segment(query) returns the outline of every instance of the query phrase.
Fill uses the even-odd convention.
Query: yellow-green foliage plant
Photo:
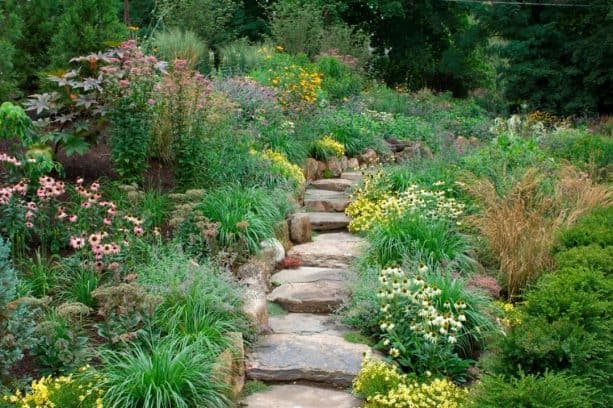
[[[292,182],[296,188],[300,188],[305,182],[305,178],[302,169],[297,165],[290,162],[284,154],[268,149],[261,152],[258,152],[254,150],[251,153],[259,156],[269,162],[271,166],[271,170],[274,174],[279,175]]]
[[[423,382],[398,372],[397,367],[381,361],[373,360],[367,357],[363,361],[360,372],[353,383],[353,393],[365,399],[365,408],[457,408],[464,407],[467,401],[468,390],[459,387],[449,380],[437,378]]]
[[[326,160],[333,157],[340,158],[345,155],[345,146],[341,143],[337,141],[330,135],[325,135],[320,139],[314,141],[311,147],[311,156],[319,160]]]
[[[352,195],[352,201],[345,212],[352,219],[349,225],[349,230],[353,232],[368,232],[375,224],[389,222],[397,217],[410,214],[422,216],[434,220],[450,220],[459,223],[458,219],[463,213],[465,205],[452,198],[446,197],[445,191],[441,190],[432,191],[423,189],[416,185],[410,185],[402,192],[390,191],[385,185],[384,172],[377,172],[365,176],[362,186]],[[441,187],[444,182],[440,182]]]
[[[29,391],[25,392],[17,390],[12,394],[3,396],[0,402],[0,406],[4,406],[24,408],[104,408],[104,390],[97,385],[100,379],[99,375],[92,372],[89,366],[85,366],[80,369],[77,375],[72,374],[64,376],[53,377],[51,375],[32,381]]]

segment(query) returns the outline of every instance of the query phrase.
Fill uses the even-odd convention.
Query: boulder
[[[296,213],[291,216],[289,224],[290,236],[291,241],[297,244],[300,244],[308,242],[311,240],[312,231],[310,219],[307,213]]]
[[[360,165],[369,165],[374,164],[378,161],[378,156],[376,152],[372,149],[368,149],[362,154],[357,156],[358,161]]]
[[[256,329],[258,333],[261,333],[269,330],[269,325],[268,306],[265,293],[259,290],[250,288],[246,288],[243,297],[244,301],[242,310]]]
[[[212,377],[216,379],[220,382],[227,385],[229,391],[232,398],[238,398],[243,388],[245,380],[245,368],[244,364],[245,354],[242,333],[238,332],[229,332],[227,336],[231,345],[218,356],[212,370]]]
[[[349,293],[348,283],[336,280],[318,280],[313,282],[295,283],[286,283],[274,289],[268,296],[268,300],[278,304],[288,311],[298,313],[329,313],[335,311],[343,302],[347,300]]]
[[[264,241],[260,244],[262,252],[262,257],[269,257],[273,261],[273,265],[279,262],[285,258],[285,249],[283,245],[280,241],[275,238],[271,238]]]
[[[349,180],[340,178],[330,178],[328,179],[321,179],[311,182],[311,187],[317,189],[342,192],[350,189],[354,184],[353,180]]]
[[[305,176],[305,179],[308,181],[316,180],[318,178],[319,166],[319,162],[316,160],[312,158],[307,158],[304,165],[303,172]]]
[[[271,275],[274,270],[276,263],[269,257],[266,258],[261,257],[257,258],[252,258],[238,268],[236,273],[236,277],[245,284],[252,287],[261,288],[262,291],[267,292],[271,287]]]
[[[360,165],[358,159],[356,158],[349,158],[347,163],[346,170],[355,170],[359,169]]]
[[[336,177],[338,177],[342,174],[343,170],[341,162],[337,157],[332,157],[327,160],[326,164],[326,168],[329,172],[331,176]]]
[[[322,408],[326,407],[343,408],[357,408],[362,407],[362,402],[353,396],[350,392],[317,387],[311,385],[307,385],[285,384],[287,385],[274,385],[264,392],[256,393],[249,396],[243,401],[243,405],[247,408]]]
[[[330,268],[345,268],[353,262],[362,252],[366,244],[365,239],[345,232],[335,232],[316,235],[311,242],[294,246],[288,253],[288,256],[299,258],[302,262],[302,266],[314,266]]]
[[[411,146],[406,147],[401,151],[395,154],[395,158],[396,162],[401,163],[416,159],[420,159],[424,158],[427,159],[431,159],[433,156],[432,152],[429,147],[425,146],[418,142],[413,142]]]

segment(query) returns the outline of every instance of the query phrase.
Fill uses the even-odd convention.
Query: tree
[[[21,35],[22,22],[19,16],[15,11],[15,5],[13,0],[8,0],[0,4],[0,57],[0,86],[0,103],[4,100],[13,98],[17,92],[17,82],[18,76],[15,67],[16,52],[15,43]]]
[[[483,10],[481,21],[503,40],[496,49],[508,63],[500,69],[506,98],[515,106],[526,103],[530,109],[539,109],[561,114],[574,114],[592,112],[613,112],[613,11],[613,4],[608,0],[581,0],[587,7],[576,7],[496,5]]]
[[[118,17],[119,4],[117,0],[62,0],[63,12],[59,18],[57,28],[57,32],[53,35],[49,52],[52,68],[65,66],[72,57],[102,50],[109,47],[110,43],[121,41],[126,38],[126,28],[120,21]]]

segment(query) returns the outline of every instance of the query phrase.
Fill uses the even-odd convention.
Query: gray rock
[[[278,239],[272,238],[264,241],[260,244],[262,249],[262,256],[266,257],[267,256],[271,258],[275,263],[282,261],[285,257],[285,249],[282,243]]]
[[[335,177],[339,177],[343,171],[342,164],[340,159],[336,157],[332,157],[327,160],[326,165],[326,169],[329,170],[330,174]]]
[[[246,398],[243,402],[247,408],[324,408],[328,407],[339,408],[357,408],[362,407],[362,402],[354,397],[348,391],[335,390],[304,385],[274,385],[267,391],[253,394]]]
[[[367,165],[374,164],[378,161],[378,156],[376,152],[372,149],[368,149],[362,154],[357,156],[358,162],[362,165]]]
[[[265,293],[254,289],[245,289],[243,297],[244,301],[242,310],[249,319],[253,325],[257,329],[258,333],[268,330],[269,320],[267,301]]]
[[[346,170],[356,170],[360,168],[359,162],[357,158],[349,158],[347,162]]]
[[[305,193],[304,204],[306,207],[313,211],[332,212],[334,211],[341,212],[345,210],[349,203],[349,197],[346,193],[323,190],[315,189],[307,189]]]
[[[342,192],[347,190],[351,188],[355,183],[351,180],[344,179],[340,178],[333,178],[329,179],[322,179],[316,180],[311,183],[311,187],[317,189],[325,190]]]
[[[306,267],[304,266],[296,269],[284,269],[274,274],[271,279],[275,285],[281,285],[289,283],[303,283],[314,282],[323,280],[340,281],[346,281],[353,278],[353,273],[346,269],[336,268]]]
[[[345,332],[350,331],[350,328],[334,321],[333,318],[329,315],[302,313],[289,313],[282,316],[271,316],[269,320],[271,331],[277,334],[298,334],[303,335],[324,334],[340,336]]]
[[[318,280],[318,281],[303,283],[286,283],[276,288],[268,295],[267,299],[280,305],[287,311],[298,313],[326,313],[334,311],[348,298],[350,292],[347,281],[329,280]]]
[[[343,213],[317,212],[312,212],[307,214],[308,215],[312,229],[318,231],[326,231],[339,230],[346,229],[351,219]]]
[[[401,163],[409,161],[415,159],[419,159],[423,158],[430,159],[433,157],[433,154],[429,147],[424,145],[419,142],[411,142],[411,145],[407,146],[401,151],[394,154],[396,162]]]
[[[341,178],[350,180],[358,182],[362,180],[363,179],[363,175],[361,172],[357,171],[352,171],[354,172],[346,172],[342,173]]]
[[[302,266],[314,266],[334,268],[346,268],[355,258],[361,254],[365,244],[365,239],[345,232],[330,233],[320,234],[314,237],[312,242],[294,246],[288,253],[288,256],[299,258],[302,262]]]
[[[236,277],[244,283],[250,286],[259,288],[263,291],[268,291],[270,288],[271,275],[274,270],[275,263],[269,262],[269,258],[257,259],[259,258],[251,258],[244,264],[240,266],[236,272]]]
[[[305,176],[305,179],[308,181],[316,180],[319,176],[318,175],[319,169],[319,165],[318,161],[312,158],[307,158],[304,165],[303,172]]]
[[[370,349],[365,345],[346,342],[342,337],[323,334],[317,334],[306,336],[291,334],[273,334],[262,337],[260,341],[248,355],[246,364],[247,374],[249,378],[267,381],[286,381],[301,380],[319,382],[342,387],[346,387],[350,385],[353,379],[359,372],[364,353],[368,353]]]
[[[312,231],[310,217],[305,213],[294,213],[290,219],[290,237],[291,241],[297,244],[300,244],[308,242],[311,240]]]

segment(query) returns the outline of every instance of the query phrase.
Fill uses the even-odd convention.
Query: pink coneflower
[[[34,212],[30,210],[28,210],[25,215],[25,219],[29,221],[33,218],[34,214]]]
[[[76,184],[79,185],[81,185],[84,181],[83,177],[78,177],[76,180]]]
[[[105,255],[111,254],[113,249],[112,245],[107,243],[102,246],[102,250]]]
[[[36,203],[32,202],[28,202],[26,205],[27,209],[31,210],[32,211],[37,211],[38,208],[37,207]]]
[[[97,191],[99,189],[100,185],[98,182],[94,182],[90,185],[90,189],[93,191]]]
[[[86,209],[91,207],[91,203],[89,201],[85,201],[81,203],[81,207]]]
[[[112,220],[108,218],[104,218],[103,221],[104,224],[106,225],[110,225],[112,224]]]
[[[102,238],[101,234],[94,233],[96,234],[91,234],[88,239],[88,241],[90,245],[92,248],[93,249],[97,246],[98,246],[102,239]]]
[[[109,215],[114,216],[116,213],[116,209],[113,207],[112,207],[108,209],[107,212]]]
[[[144,231],[142,227],[137,225],[138,226],[135,226],[133,230],[134,234],[138,236],[142,236],[144,232]]]
[[[33,223],[28,221],[28,222],[25,223],[25,226],[28,228],[32,228],[34,227]]]
[[[72,223],[76,222],[78,218],[77,215],[73,215],[75,214],[68,216],[68,220]]]
[[[71,238],[70,236],[70,246],[75,249],[79,249],[83,247],[85,245],[85,241],[83,238],[77,237],[72,236]]]
[[[121,249],[119,245],[113,242],[112,244],[111,242],[112,249],[112,253],[116,254],[120,253]]]

